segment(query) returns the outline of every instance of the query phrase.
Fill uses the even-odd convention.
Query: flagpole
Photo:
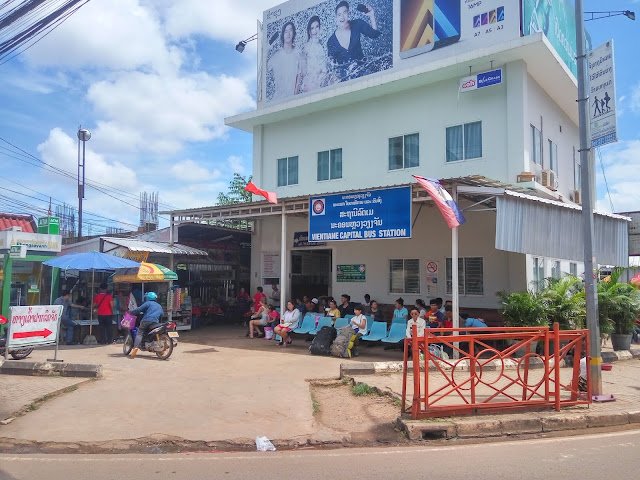
[[[456,329],[460,327],[459,316],[459,287],[458,254],[458,226],[451,228],[452,238],[452,304],[453,328]],[[458,198],[457,185],[454,183],[452,187],[452,197],[456,205]],[[454,349],[453,354],[454,359],[459,359],[459,353],[457,349]],[[458,336],[458,331],[454,329],[454,335]],[[459,344],[456,341],[455,346],[459,348]]]

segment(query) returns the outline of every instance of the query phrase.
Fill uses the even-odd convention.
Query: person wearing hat
[[[305,303],[305,312],[307,313],[311,312],[312,313],[316,313],[317,311],[318,304],[319,300],[315,297]]]

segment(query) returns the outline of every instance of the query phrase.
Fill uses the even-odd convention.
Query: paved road
[[[636,478],[640,469],[640,430],[576,437],[514,441],[499,443],[384,449],[348,449],[325,451],[300,451],[238,454],[234,453],[185,454],[175,455],[116,455],[106,456],[76,455],[0,455],[0,480],[22,480],[40,478],[51,480],[91,478],[97,480],[137,478],[189,480],[206,479],[248,479],[276,478],[280,480],[307,479],[385,479],[389,478],[467,480],[472,479],[511,480],[515,478],[526,480],[561,480],[576,478],[581,480],[620,479]]]

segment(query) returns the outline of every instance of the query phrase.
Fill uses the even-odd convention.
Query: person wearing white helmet
[[[145,294],[145,302],[137,308],[129,311],[131,314],[136,315],[140,313],[144,313],[134,341],[134,347],[130,353],[130,358],[135,358],[139,350],[140,345],[144,336],[151,325],[159,323],[164,312],[161,305],[157,301],[157,294],[154,292],[149,292]]]

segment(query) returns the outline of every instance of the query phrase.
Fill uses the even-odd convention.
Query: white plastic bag
[[[272,442],[265,436],[260,436],[256,437],[256,443],[257,451],[275,451],[276,449]]]

